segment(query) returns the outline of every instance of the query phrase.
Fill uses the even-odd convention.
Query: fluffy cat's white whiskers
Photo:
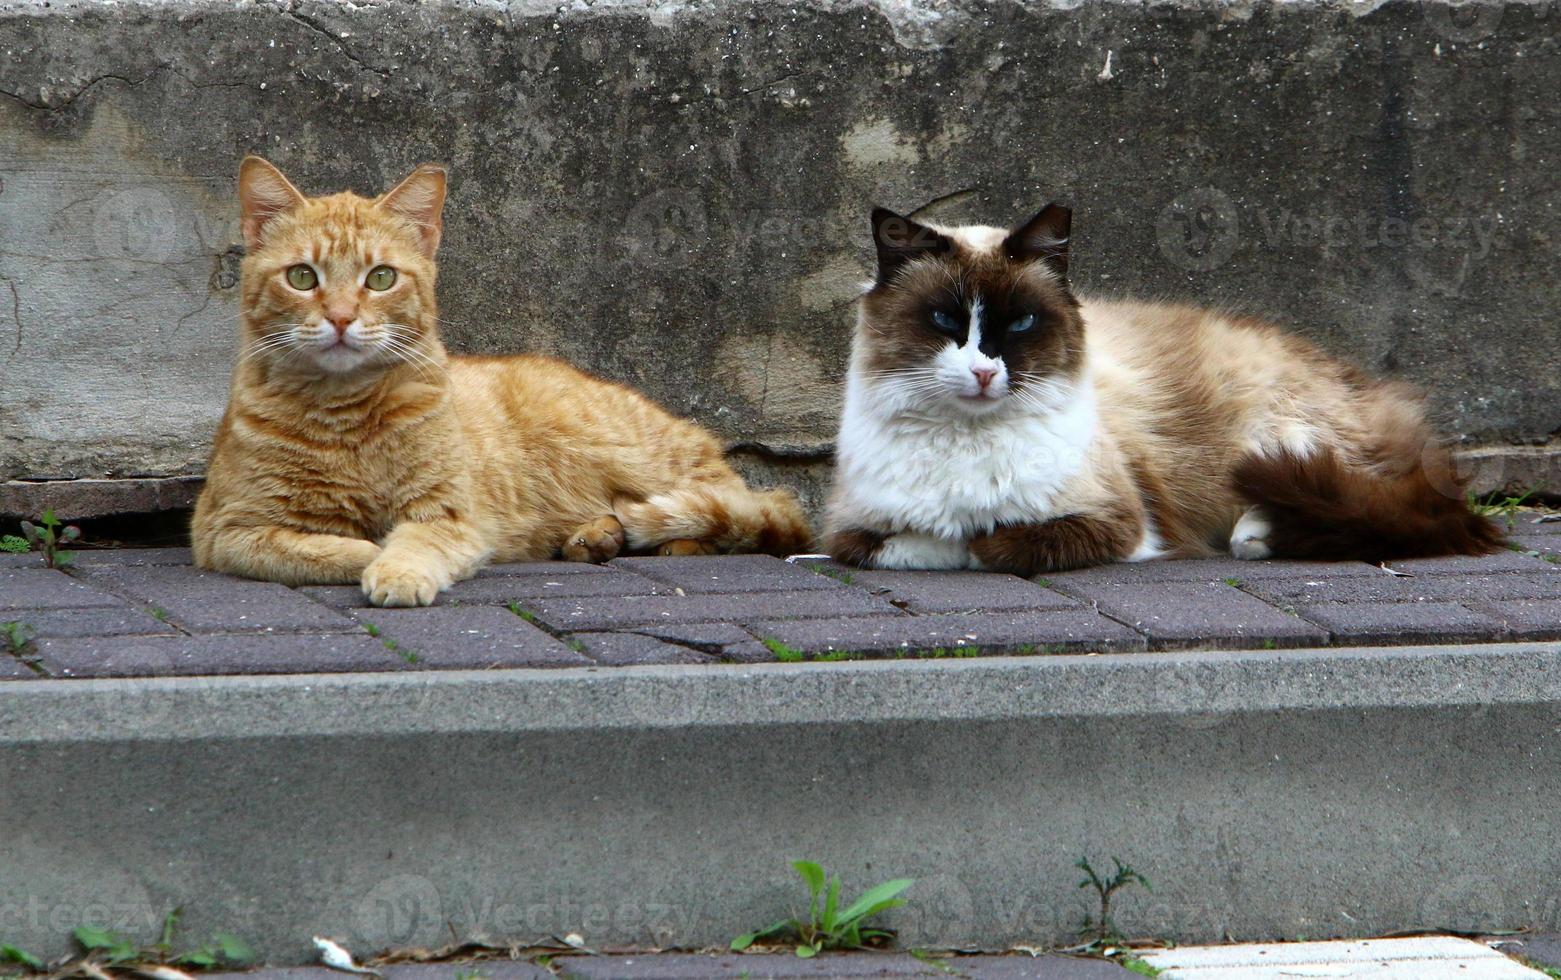
[[[1253,560],[1261,560],[1270,557],[1272,551],[1268,541],[1271,525],[1261,508],[1254,506],[1248,508],[1236,524],[1231,536],[1229,545],[1232,555],[1238,559]]]
[[[902,533],[887,538],[872,559],[875,566],[887,569],[961,569],[969,566],[970,558],[967,544],[961,540],[954,540],[916,533]]]

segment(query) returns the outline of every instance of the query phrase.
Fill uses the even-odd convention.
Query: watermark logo
[[[1477,42],[1493,35],[1499,27],[1503,17],[1504,3],[1478,0],[1462,3],[1450,3],[1433,0],[1422,5],[1426,22],[1439,36],[1451,41],[1465,43]]]
[[[189,214],[180,210],[163,190],[155,187],[139,187],[122,190],[108,196],[96,209],[92,228],[93,240],[98,256],[107,259],[122,259],[156,263],[168,261],[179,252]]]
[[[433,934],[443,923],[445,918],[442,902],[436,886],[427,878],[410,873],[387,878],[377,884],[354,904],[352,924],[357,936],[366,947],[381,948],[409,944],[421,937]]]
[[[708,220],[702,199],[694,191],[678,188],[664,188],[640,199],[627,215],[621,240],[624,262],[640,266],[650,265],[678,268],[692,264],[697,256],[698,249],[707,240]]]
[[[1231,196],[1217,187],[1202,187],[1183,192],[1161,209],[1155,226],[1160,253],[1169,263],[1187,272],[1210,272],[1230,262],[1240,244],[1249,243],[1268,250],[1301,249],[1328,253],[1414,250],[1425,253],[1461,255],[1474,260],[1487,258],[1496,243],[1500,220],[1495,214],[1444,214],[1409,217],[1376,214],[1366,210],[1298,212],[1285,208],[1242,211]]]
[[[1216,187],[1203,187],[1187,191],[1177,196],[1162,209],[1156,223],[1156,237],[1162,255],[1173,264],[1189,272],[1207,272],[1224,265],[1232,256],[1240,239],[1237,208],[1230,196]]]

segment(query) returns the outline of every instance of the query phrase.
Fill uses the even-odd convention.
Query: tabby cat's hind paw
[[[713,555],[718,553],[718,548],[711,542],[693,539],[675,539],[664,542],[657,547],[656,555],[663,556]]]
[[[625,540],[624,527],[615,516],[607,515],[588,522],[570,534],[561,549],[562,558],[570,562],[603,563],[617,556],[623,547]]]

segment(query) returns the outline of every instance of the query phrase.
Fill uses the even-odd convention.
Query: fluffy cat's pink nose
[[[985,390],[991,383],[997,373],[996,369],[988,368],[976,368],[972,367],[971,372],[977,379],[982,390]]]

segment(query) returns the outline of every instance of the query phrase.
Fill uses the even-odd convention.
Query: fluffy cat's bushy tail
[[[1504,536],[1493,522],[1471,511],[1447,451],[1435,448],[1391,468],[1350,465],[1331,450],[1303,457],[1286,452],[1247,455],[1234,470],[1234,489],[1246,503],[1260,506],[1271,526],[1266,540],[1274,557],[1331,560],[1382,560],[1451,555],[1484,555],[1501,549]]]
[[[812,531],[798,501],[788,490],[752,490],[741,482],[696,484],[653,496],[643,501],[619,502],[614,509],[625,530],[629,546],[636,549],[648,548],[669,540],[690,539],[709,543],[721,552],[753,552],[784,556],[808,550],[812,542]]]

